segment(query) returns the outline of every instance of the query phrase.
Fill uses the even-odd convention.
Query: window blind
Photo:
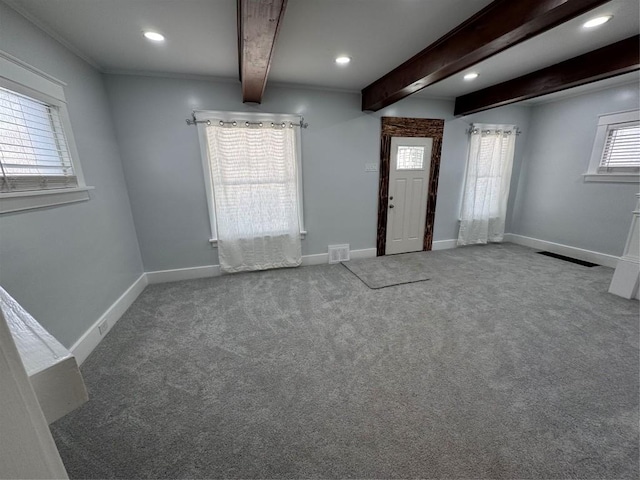
[[[0,193],[24,191],[69,188],[78,187],[77,177],[74,172],[66,139],[63,130],[58,108],[27,96],[0,87]]]
[[[599,168],[607,170],[620,168],[637,170],[640,166],[640,122],[631,122],[623,124],[611,125],[608,130],[602,157]]]

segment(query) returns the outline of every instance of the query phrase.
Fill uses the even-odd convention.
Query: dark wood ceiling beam
[[[276,41],[287,4],[287,0],[237,0],[238,12],[238,40],[240,72],[242,87],[243,102],[250,102],[261,103],[273,56]]]
[[[588,53],[514,79],[456,98],[454,116],[466,115],[556,92],[600,80],[631,72],[640,69],[640,36],[637,35]]]
[[[489,5],[416,55],[362,90],[362,109],[376,111],[400,100],[424,88],[459,72],[508,48],[561,24],[611,0],[496,0]]]

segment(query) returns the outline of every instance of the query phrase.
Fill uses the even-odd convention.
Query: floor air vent
[[[328,264],[333,264],[341,262],[350,260],[350,248],[348,244],[342,245],[328,245],[329,260]]]
[[[592,263],[585,261],[569,257],[554,253],[545,251],[540,251],[539,254],[551,257],[576,264],[587,267],[594,267],[599,265]]]

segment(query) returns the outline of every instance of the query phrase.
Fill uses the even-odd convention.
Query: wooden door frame
[[[426,217],[423,245],[423,251],[431,250],[433,241],[433,233],[442,143],[444,120],[438,119],[394,117],[381,117],[380,177],[379,181],[377,240],[377,256],[385,255],[386,244],[387,226],[391,144],[391,137],[424,137],[433,139],[428,189]]]

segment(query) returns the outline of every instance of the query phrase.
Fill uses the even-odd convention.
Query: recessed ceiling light
[[[351,58],[347,56],[340,56],[336,58],[335,61],[338,65],[345,65],[351,62]]]
[[[608,15],[606,16],[602,16],[594,18],[588,21],[583,24],[583,27],[587,28],[591,28],[602,25],[612,19],[613,17],[612,15]]]
[[[150,31],[145,31],[144,33],[144,37],[152,41],[159,42],[165,41],[165,37],[161,34],[156,32]]]
[[[476,79],[479,75],[479,74],[475,72],[472,72],[465,74],[463,78],[465,79],[464,80],[470,81]]]

